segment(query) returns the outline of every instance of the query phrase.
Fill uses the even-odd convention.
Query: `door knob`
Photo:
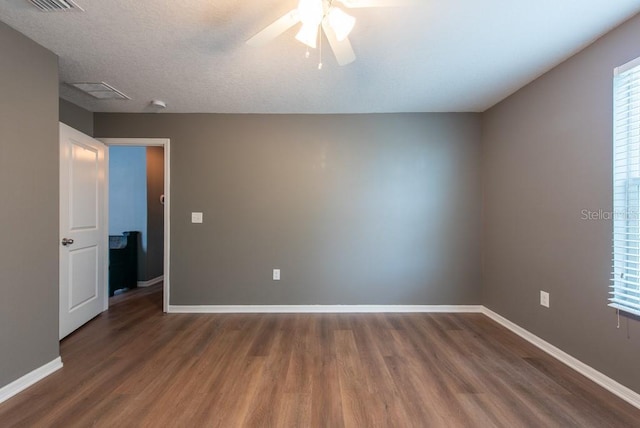
[[[73,244],[74,242],[74,240],[69,238],[63,238],[61,243],[62,243],[63,246],[67,246]]]

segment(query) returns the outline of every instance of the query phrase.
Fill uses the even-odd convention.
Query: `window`
[[[612,288],[609,306],[634,315],[640,315],[640,58],[635,60],[616,69],[614,75],[614,111],[613,202],[613,271]]]

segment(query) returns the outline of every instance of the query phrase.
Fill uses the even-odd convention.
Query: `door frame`
[[[170,286],[170,179],[170,139],[156,138],[97,138],[107,147],[106,154],[107,169],[106,177],[107,195],[109,186],[109,146],[164,147],[164,194],[165,198],[164,207],[164,231],[163,290],[163,311],[167,314],[169,306]],[[106,207],[106,215],[105,220],[107,224],[106,231],[106,238],[108,241],[108,201]],[[108,309],[108,297],[105,301],[105,310]],[[106,286],[108,289],[108,280]],[[106,199],[109,200],[108,194]]]

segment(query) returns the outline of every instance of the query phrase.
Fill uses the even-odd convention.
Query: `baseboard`
[[[217,314],[226,313],[482,313],[483,307],[479,305],[169,305],[168,313],[213,313]]]
[[[63,367],[61,357],[58,357],[50,362],[28,373],[20,378],[1,388],[0,389],[0,403],[4,402],[24,390],[41,380]]]
[[[547,353],[612,393],[635,407],[640,409],[640,394],[621,384],[563,351],[507,319],[487,308],[483,307],[482,313],[493,320]]]
[[[514,323],[481,305],[169,305],[168,312],[175,313],[214,314],[237,313],[482,313],[547,353],[635,407],[640,408],[640,394],[621,384]]]
[[[151,286],[159,283],[164,281],[164,276],[162,275],[147,281],[137,281],[137,287],[142,287],[142,288]]]

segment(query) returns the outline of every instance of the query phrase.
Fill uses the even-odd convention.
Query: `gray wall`
[[[146,147],[146,156],[147,188],[146,197],[147,195],[147,247],[145,280],[149,280],[154,279],[163,275],[164,251],[164,207],[161,203],[160,196],[164,194],[164,149],[161,147]]]
[[[59,121],[64,123],[90,136],[93,136],[93,113],[61,98],[59,100]]]
[[[297,115],[134,114],[99,114],[94,115],[96,137],[159,137],[171,139],[171,304],[480,304],[480,187],[479,182],[480,116],[476,114]],[[204,224],[190,224],[191,211],[204,211]],[[282,281],[271,281],[272,268],[282,268]]]
[[[32,41],[0,22],[0,85],[2,97],[0,104],[0,202],[0,236],[3,240],[0,250],[0,369],[0,387],[53,360],[59,355],[58,334],[58,238],[59,219],[58,206],[59,185],[58,164],[58,84],[57,57]]]
[[[615,310],[606,307],[610,282],[612,225],[609,221],[581,221],[582,209],[611,211],[612,207],[612,82],[613,68],[640,56],[640,17],[636,17],[572,58],[485,113],[483,119],[483,170],[484,174],[483,301],[486,306],[636,391],[640,391],[640,322],[624,318],[617,330]],[[540,289],[550,292],[551,307],[547,309],[539,305]]]

